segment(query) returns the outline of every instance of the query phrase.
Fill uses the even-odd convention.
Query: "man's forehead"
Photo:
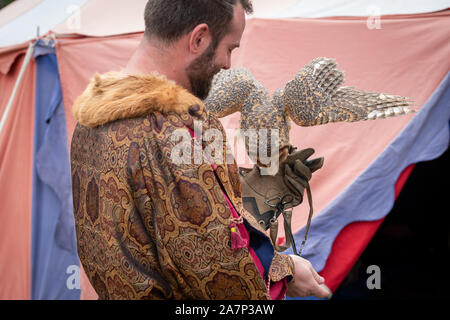
[[[232,28],[234,28],[238,30],[239,31],[243,31],[245,28],[246,18],[245,11],[240,2],[241,1],[237,1],[237,4],[234,9],[234,13],[232,23]]]
[[[239,1],[237,1],[237,5],[235,6],[233,19],[231,23],[231,26],[230,31],[227,35],[227,36],[231,42],[232,40],[232,45],[239,46],[240,41],[242,34],[244,31],[246,22],[245,15],[245,11]]]

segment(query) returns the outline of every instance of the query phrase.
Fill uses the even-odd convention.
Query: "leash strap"
[[[270,236],[273,243],[277,251],[281,252],[287,250],[292,244],[293,252],[294,254],[300,256],[303,250],[306,243],[313,215],[312,197],[309,183],[307,181],[306,188],[307,196],[310,209],[309,212],[307,224],[305,230],[305,234],[298,253],[295,242],[292,232],[291,222],[292,216],[292,211],[286,211],[284,208],[283,199],[276,205],[277,210],[273,218],[270,222]],[[286,245],[280,247],[277,243],[278,227],[278,222],[276,218],[281,211],[283,216],[285,233]]]

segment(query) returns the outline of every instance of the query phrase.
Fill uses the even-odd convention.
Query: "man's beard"
[[[222,68],[214,64],[215,48],[217,47],[211,44],[202,55],[195,60],[187,67],[186,72],[188,76],[193,94],[202,100],[206,99],[208,95],[211,88],[212,82],[214,75],[218,73]]]

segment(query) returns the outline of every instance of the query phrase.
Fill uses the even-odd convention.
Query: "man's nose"
[[[228,56],[225,65],[224,63],[223,69],[227,70],[231,68],[231,56],[229,56],[229,58]]]

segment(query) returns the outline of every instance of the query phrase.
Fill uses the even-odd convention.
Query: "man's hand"
[[[320,299],[326,298],[331,299],[332,292],[325,286],[324,282],[324,278],[319,275],[313,268],[310,262],[305,259],[295,255],[290,255],[294,261],[295,269],[295,274],[293,279],[288,285],[287,296],[294,298],[295,297],[305,297],[314,296]]]

